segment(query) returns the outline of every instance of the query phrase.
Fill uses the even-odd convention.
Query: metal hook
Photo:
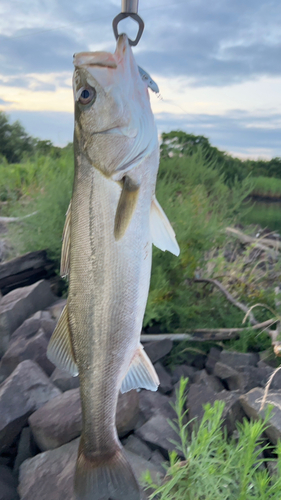
[[[120,21],[128,17],[130,17],[139,24],[139,28],[138,33],[135,40],[128,38],[130,46],[136,46],[141,38],[144,28],[144,22],[138,14],[138,0],[122,0],[122,4],[121,13],[115,17],[112,23],[114,34],[117,41],[119,35],[118,30],[118,25]]]

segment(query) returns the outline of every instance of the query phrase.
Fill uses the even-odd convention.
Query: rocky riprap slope
[[[79,390],[79,378],[73,378],[53,366],[46,356],[48,342],[66,301],[53,295],[48,281],[42,280],[29,286],[13,290],[0,299],[0,500],[66,500],[73,500],[73,477],[81,425],[81,410]],[[119,397],[117,416],[117,429],[136,475],[139,479],[148,468],[154,480],[161,480],[166,472],[162,465],[168,458],[168,453],[176,447],[172,442],[178,441],[178,437],[166,420],[176,418],[171,403],[175,401],[175,392],[181,376],[188,377],[187,404],[189,419],[200,419],[203,414],[203,404],[221,399],[225,404],[223,416],[228,433],[232,434],[236,427],[236,422],[246,417],[257,417],[265,385],[273,369],[253,353],[243,354],[212,348],[208,355],[187,353],[186,364],[174,367],[172,372],[164,367],[165,358],[172,349],[172,342],[168,340],[145,343],[145,350],[154,364],[160,379],[160,390],[155,393],[143,390],[139,392],[132,391]],[[275,444],[281,436],[281,375],[279,371],[274,379],[268,398],[275,407],[267,431],[267,438]]]

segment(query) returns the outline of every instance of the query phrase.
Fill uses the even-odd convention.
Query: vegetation
[[[271,177],[267,177],[259,176],[254,179],[254,186],[251,195],[275,199],[281,199],[281,179]]]
[[[170,462],[163,485],[154,484],[148,472],[145,477],[148,487],[155,491],[148,498],[162,500],[279,500],[281,484],[281,446],[279,442],[276,449],[271,451],[276,453],[276,472],[270,476],[267,466],[272,459],[263,459],[262,451],[269,451],[269,445],[263,441],[263,434],[268,424],[270,409],[266,413],[264,421],[245,421],[237,424],[238,438],[228,438],[225,430],[222,425],[222,418],[224,403],[220,401],[216,401],[213,407],[208,403],[205,407],[205,412],[200,424],[194,426],[190,436],[189,430],[190,423],[186,424],[185,399],[186,380],[181,379],[175,406],[178,421],[170,423],[179,436],[180,444],[175,451],[170,454]]]

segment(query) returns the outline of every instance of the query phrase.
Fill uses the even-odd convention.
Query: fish
[[[115,422],[118,393],[142,388],[157,391],[159,379],[151,362],[140,343],[140,336],[150,283],[152,252],[152,244],[178,255],[179,250],[174,231],[155,196],[155,189],[159,160],[158,136],[150,103],[147,83],[141,76],[126,35],[119,35],[115,52],[83,52],[74,55],[73,89],[75,106],[74,149],[75,162],[73,192],[64,227],[61,261],[61,274],[69,278],[69,289],[67,302],[49,343],[47,355],[56,366],[75,376],[79,374],[82,411],[82,430],[77,459],[74,483],[75,499],[80,500],[140,500],[140,488],[118,438]]]

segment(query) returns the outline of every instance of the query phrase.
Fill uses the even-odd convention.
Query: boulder
[[[8,346],[9,341],[12,334],[23,322],[26,319],[37,311],[41,310],[47,307],[56,300],[56,298],[51,291],[49,281],[42,280],[32,285],[14,290],[2,297],[0,304],[0,329],[1,333],[0,340],[0,357],[4,354]]]
[[[11,336],[10,342],[12,342],[18,338],[21,337],[28,339],[35,335],[41,327],[44,331],[47,339],[51,339],[50,338],[56,325],[56,321],[52,319],[50,313],[47,311],[38,311],[33,315],[27,319],[19,326]]]
[[[208,374],[213,374],[214,369],[215,365],[219,360],[220,358],[221,350],[215,347],[212,347],[207,357],[206,363],[205,364],[206,372],[207,370]]]
[[[61,391],[51,383],[46,375],[40,367],[34,361],[26,360],[19,364],[13,372],[0,386],[0,452],[8,447],[26,424],[29,416],[51,399],[61,394]]]
[[[208,375],[207,371],[205,369],[196,372],[193,379],[195,383],[202,384],[209,387],[216,392],[219,392],[225,389],[220,379],[217,377],[213,375]]]
[[[48,309],[49,314],[50,313],[52,319],[56,321],[54,322],[57,322],[67,302],[67,299],[58,299],[60,300],[56,300]]]
[[[17,477],[19,472],[20,465],[26,460],[34,456],[37,452],[37,448],[32,437],[31,431],[30,427],[25,427],[22,431],[19,439],[17,455],[15,460],[13,472],[15,477]]]
[[[240,366],[256,366],[259,360],[259,354],[255,353],[241,353],[233,351],[229,351],[223,350],[220,355],[220,361],[224,364],[229,366],[235,369]]]
[[[141,427],[134,432],[139,438],[147,443],[153,449],[159,449],[162,454],[167,458],[170,451],[175,450],[176,444],[174,443],[179,443],[179,436],[172,428],[165,417],[160,414],[156,414],[158,415],[153,416]]]
[[[196,368],[192,366],[184,365],[176,365],[172,371],[172,383],[175,384],[183,377],[184,379],[188,378],[188,382],[191,383],[194,381],[194,377],[197,372]]]
[[[258,386],[263,386],[264,384],[265,373],[257,367],[251,365],[237,366],[236,370],[230,366],[227,365],[221,362],[217,362],[214,370],[214,374],[221,378],[225,383],[227,388],[231,391],[240,391],[241,393],[246,392]]]
[[[17,482],[13,475],[12,470],[4,465],[0,465],[0,500],[19,500],[19,496],[17,492]]]
[[[139,407],[140,411],[143,416],[145,421],[149,420],[153,416],[159,414],[163,415],[166,418],[170,418],[172,419],[176,417],[175,412],[170,404],[174,401],[171,398],[158,392],[159,391],[155,392],[143,390],[139,394]]]
[[[51,375],[55,368],[52,362],[48,359],[46,354],[48,345],[48,341],[42,328],[40,328],[37,334],[28,339],[21,337],[16,338],[14,341],[9,343],[9,346],[0,363],[0,382],[1,382],[10,375],[19,363],[28,359],[35,361],[45,372],[49,376]]]
[[[35,440],[40,450],[44,451],[50,449],[54,449],[64,444],[69,442],[81,434],[82,428],[82,420],[80,396],[79,389],[75,389],[64,392],[57,397],[51,400],[35,412],[29,418],[29,423]],[[139,407],[138,402],[138,394],[135,390],[124,394],[120,394],[118,401],[116,419],[117,432],[120,437],[124,436],[134,429],[138,418]]]
[[[74,500],[73,486],[73,482],[79,439],[73,441],[54,450],[50,450],[37,455],[33,458],[25,461],[20,468],[20,481],[18,489],[21,500],[66,500]],[[149,470],[154,482],[160,481],[163,477],[163,473],[160,467],[153,463],[148,461],[141,457],[134,454],[126,450],[127,457],[139,482],[142,483],[142,477],[146,470]],[[148,497],[142,492],[142,500]]]
[[[152,452],[150,448],[141,440],[138,438],[133,434],[132,434],[127,438],[126,438],[122,444],[126,450],[131,452],[145,459],[146,460],[150,460],[152,456]]]
[[[281,438],[281,390],[276,391],[270,390],[266,399],[266,403],[264,409],[261,411],[260,409],[264,394],[264,390],[261,388],[254,388],[246,394],[240,396],[240,401],[243,408],[248,417],[253,419],[264,418],[267,408],[267,404],[273,405],[273,409],[271,413],[270,418],[268,422],[268,426],[265,431],[266,434],[272,443],[276,445]]]
[[[168,372],[159,361],[155,365],[155,369],[159,378],[160,383],[159,387],[159,391],[164,394],[171,392],[173,388],[172,379],[171,375]]]
[[[242,421],[245,416],[245,414],[241,406],[239,399],[240,394],[235,392],[231,392],[224,390],[218,393],[215,392],[211,387],[201,384],[192,384],[188,393],[187,406],[189,410],[188,414],[189,420],[195,419],[200,422],[204,413],[204,406],[207,402],[213,405],[216,400],[223,401],[225,404],[222,416],[225,425],[229,434],[231,434],[236,428],[236,421]],[[193,426],[195,421],[190,424]]]
[[[173,346],[173,342],[169,339],[165,339],[161,341],[156,341],[152,342],[144,343],[144,348],[151,361],[153,364],[165,357],[171,351]]]
[[[79,376],[74,377],[67,372],[58,368],[56,368],[52,374],[50,378],[51,382],[55,385],[63,392],[67,391],[72,389],[79,388],[80,385]]]

